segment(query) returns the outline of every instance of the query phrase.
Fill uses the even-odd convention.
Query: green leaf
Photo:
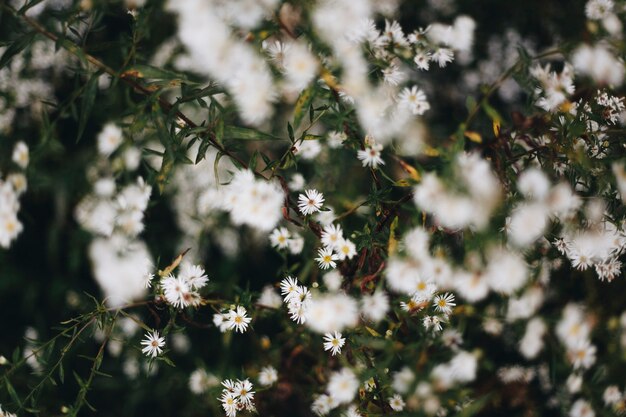
[[[489,104],[485,101],[481,104],[485,112],[490,119],[495,122],[501,123],[502,119],[502,118],[496,109]]]
[[[87,82],[81,102],[81,108],[80,112],[78,129],[77,134],[76,143],[78,143],[81,138],[85,128],[87,120],[90,114],[94,104],[98,89],[98,73],[94,73]]]
[[[295,142],[294,130],[291,124],[288,121],[287,130],[288,128],[288,133],[290,141],[293,143]]]
[[[9,394],[9,395],[13,401],[21,407],[22,407],[22,404],[17,393],[7,377],[5,377],[5,385]]]
[[[270,134],[259,131],[254,129],[232,126],[225,126],[223,136],[228,139],[243,140],[284,140],[271,134]]]
[[[294,112],[294,125],[296,129],[299,127],[300,123],[306,112],[313,100],[315,95],[315,89],[313,85],[302,92],[299,97],[295,105]]]
[[[183,103],[199,99],[208,96],[213,95],[222,91],[221,89],[214,85],[210,85],[206,87],[201,89],[193,89],[190,91],[184,90],[182,97],[177,100],[178,103]]]
[[[6,49],[0,58],[0,69],[6,66],[15,55],[19,53],[33,42],[36,32],[27,33],[13,41]]]

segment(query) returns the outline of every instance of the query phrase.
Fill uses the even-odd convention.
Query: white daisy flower
[[[300,194],[299,197],[298,207],[302,214],[309,215],[319,211],[323,204],[324,200],[323,194],[314,189],[309,189],[305,191],[305,194]]]
[[[330,333],[326,333],[323,338],[325,342],[324,342],[323,346],[325,351],[329,351],[330,349],[332,355],[341,354],[341,349],[345,343],[345,338],[342,338],[342,334],[339,332],[334,332],[334,334]]]
[[[381,153],[383,146],[375,143],[368,147],[363,150],[357,150],[357,158],[362,162],[363,168],[368,166],[374,168],[374,169],[378,167],[378,165],[384,165],[385,163],[381,157]]]
[[[334,253],[332,249],[326,247],[318,249],[318,254],[319,256],[315,259],[318,263],[321,269],[336,268],[336,262],[340,257]]]
[[[436,296],[434,302],[434,306],[436,310],[444,314],[448,315],[452,312],[452,308],[456,306],[455,299],[454,295],[450,293],[445,294]]]
[[[145,339],[141,341],[141,345],[143,345],[142,352],[148,356],[155,357],[162,353],[163,349],[162,349],[165,344],[165,339],[159,335],[158,331],[153,331],[145,335]]]
[[[237,306],[236,308],[229,311],[227,321],[229,329],[235,329],[236,332],[244,333],[247,329],[248,325],[252,320],[249,316],[248,318],[246,309],[242,306]]]

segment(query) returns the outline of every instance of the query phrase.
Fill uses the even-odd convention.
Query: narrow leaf
[[[82,136],[89,116],[93,107],[97,93],[98,89],[98,73],[94,73],[90,78],[87,83],[81,102],[81,108],[80,112],[78,130],[77,134],[76,143],[78,143]]]
[[[0,58],[0,69],[6,66],[15,55],[19,53],[29,45],[33,42],[35,35],[34,31],[33,33],[28,33],[18,38],[14,41],[6,48],[4,52]]]

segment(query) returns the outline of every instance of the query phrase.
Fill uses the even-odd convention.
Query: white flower
[[[281,293],[284,297],[284,301],[287,302],[291,301],[295,297],[297,297],[298,287],[298,282],[297,278],[289,276],[281,281],[280,285]]]
[[[292,42],[288,48],[283,48],[283,68],[290,88],[297,91],[304,89],[315,76],[319,65],[316,58],[311,54],[305,44],[298,42]]]
[[[526,327],[525,333],[519,344],[519,351],[528,359],[534,359],[539,353],[543,347],[543,338],[546,331],[547,327],[541,318],[536,317],[529,321]]]
[[[375,169],[380,165],[384,165],[385,163],[381,156],[381,152],[384,146],[375,143],[367,147],[363,150],[357,150],[357,157],[362,163],[363,167],[371,167]]]
[[[328,289],[330,291],[338,291],[341,287],[342,281],[343,283],[343,278],[340,272],[336,270],[333,270],[323,275],[323,280],[324,284]]]
[[[342,239],[337,246],[337,256],[339,256],[339,260],[342,261],[346,259],[346,258],[351,259],[356,255],[356,247],[353,242],[347,239]]]
[[[205,273],[205,270],[199,265],[194,265],[186,263],[181,266],[181,270],[179,276],[186,281],[191,288],[195,289],[199,289],[203,287],[208,283],[209,279]]]
[[[307,326],[312,330],[318,333],[323,334],[330,332],[339,332],[348,327],[354,327],[358,322],[358,306],[355,300],[351,297],[340,292],[314,296],[308,303],[305,314]]]
[[[276,41],[268,45],[267,45],[265,40],[262,45],[269,55],[271,60],[275,62],[278,67],[282,67],[285,53],[289,48],[291,44],[286,44],[279,41]]]
[[[344,132],[330,131],[327,136],[327,140],[328,146],[333,149],[341,147],[343,143],[347,138],[347,136]]]
[[[526,284],[528,277],[526,263],[523,258],[516,253],[502,248],[497,248],[488,250],[489,263],[485,272],[487,281],[492,290],[508,295],[510,295],[521,288]]]
[[[281,306],[282,300],[280,296],[276,292],[272,285],[266,285],[263,289],[257,303],[262,306],[272,308],[278,308]]]
[[[277,371],[274,367],[270,366],[265,366],[267,367],[263,367],[259,373],[258,379],[260,384],[264,386],[270,386],[278,380]]]
[[[315,259],[318,263],[320,268],[323,269],[334,268],[337,266],[335,261],[339,259],[339,256],[334,253],[332,249],[326,247],[318,249],[318,254],[319,256]]]
[[[222,205],[225,210],[230,212],[231,219],[235,225],[247,224],[262,231],[268,231],[274,228],[278,222],[282,217],[282,213],[281,209],[284,202],[284,193],[280,185],[274,181],[256,180],[253,173],[247,170],[237,172],[230,183],[223,190],[223,200]]]
[[[330,333],[326,333],[323,338],[325,342],[324,342],[323,346],[325,351],[329,351],[330,349],[332,355],[334,356],[341,353],[341,349],[345,343],[345,338],[342,338],[342,334],[338,332],[334,332],[334,334]]]
[[[222,403],[222,406],[226,413],[227,417],[235,417],[237,413],[239,407],[239,403],[234,393],[230,392],[223,392],[221,397],[219,398]]]
[[[450,49],[444,48],[439,48],[430,57],[431,61],[437,62],[440,68],[445,67],[448,63],[453,61],[454,57],[453,53]]]
[[[297,255],[301,253],[304,247],[304,238],[298,234],[294,234],[291,239],[290,238],[288,242],[288,246],[289,252],[293,255]]]
[[[583,380],[582,376],[579,374],[573,373],[567,378],[566,382],[566,386],[569,393],[574,394],[580,392],[582,386]]]
[[[323,205],[324,199],[323,194],[314,189],[309,189],[305,191],[305,194],[300,194],[299,197],[298,207],[302,214],[307,215],[320,211],[321,206]]]
[[[330,411],[338,406],[337,400],[332,396],[322,394],[316,398],[313,402],[311,406],[311,410],[316,414],[320,416],[326,415]]]
[[[97,141],[98,149],[99,153],[105,156],[109,156],[111,154],[119,147],[123,140],[122,131],[119,127],[112,123],[107,123],[103,128],[103,130],[98,134]]]
[[[420,52],[415,55],[414,60],[415,63],[417,67],[421,70],[428,71],[429,69],[429,61],[431,60],[431,56],[430,53],[426,52]]]
[[[403,394],[407,393],[411,385],[415,379],[415,375],[409,367],[405,366],[400,371],[395,373],[393,376],[392,388],[396,391]]]
[[[340,404],[346,404],[352,401],[359,387],[359,382],[353,371],[348,368],[343,368],[339,371],[331,374],[327,388],[328,394],[336,400]]]
[[[201,394],[205,392],[210,388],[219,385],[219,380],[213,375],[208,373],[203,369],[199,368],[191,373],[189,380],[189,387],[191,391],[195,394]]]
[[[603,394],[603,400],[606,406],[616,404],[624,398],[622,393],[617,386],[611,385],[606,388]]]
[[[384,292],[380,290],[371,295],[364,295],[361,300],[361,312],[364,317],[374,322],[378,322],[385,317],[389,309],[389,300],[387,296]]]
[[[303,175],[299,173],[294,173],[291,178],[290,182],[288,184],[289,189],[295,191],[303,189],[305,184],[305,180]]]
[[[582,399],[578,399],[573,405],[569,413],[569,417],[595,417],[595,413],[590,403]]]
[[[229,329],[228,314],[226,313],[216,313],[213,317],[213,322],[215,326],[219,328],[220,332],[224,333]]]
[[[401,411],[405,408],[405,403],[402,398],[399,394],[394,394],[393,396],[388,399],[390,407],[395,411]]]
[[[246,380],[241,381],[237,381],[234,388],[234,392],[238,397],[241,403],[245,405],[251,405],[254,397],[255,392],[251,390],[254,388],[247,378]]]
[[[244,333],[247,329],[248,325],[252,320],[249,316],[248,318],[246,309],[242,306],[238,306],[234,309],[231,309],[228,313],[227,323],[229,329],[235,329],[236,332]]]
[[[581,368],[588,369],[595,363],[596,359],[596,347],[587,340],[582,340],[568,350],[568,356],[575,370]]]
[[[585,13],[588,19],[593,20],[601,20],[606,18],[611,15],[614,7],[614,3],[613,0],[589,0],[585,7]]]
[[[403,90],[398,97],[399,103],[409,109],[415,115],[421,115],[431,108],[423,91],[414,86],[410,90],[408,87]]]
[[[159,333],[156,331],[152,331],[152,333],[146,333],[144,340],[141,341],[141,345],[143,345],[142,352],[148,356],[155,357],[162,353],[163,349],[162,348],[165,344],[165,339],[159,336]]]
[[[288,247],[290,238],[290,233],[285,227],[281,227],[273,230],[269,237],[271,242],[272,246],[276,247],[280,249],[284,249]]]
[[[161,281],[161,286],[163,290],[166,301],[173,306],[177,308],[183,308],[189,306],[191,302],[191,290],[188,283],[184,278],[172,276],[165,277]]]
[[[341,226],[337,225],[331,224],[324,226],[321,236],[321,243],[326,247],[336,249],[343,238],[343,232]]]
[[[27,167],[29,163],[29,150],[27,145],[22,141],[20,141],[15,144],[13,151],[12,160],[23,169]]]
[[[448,316],[452,311],[452,309],[455,305],[456,307],[454,294],[449,293],[445,293],[447,294],[435,296],[434,305],[436,310]]]
[[[155,275],[153,273],[147,272],[146,272],[143,277],[144,281],[144,287],[147,288],[151,288],[152,284],[152,281]]]

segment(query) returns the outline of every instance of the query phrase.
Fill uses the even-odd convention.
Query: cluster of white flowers
[[[442,389],[448,389],[452,387],[457,383],[467,383],[473,381],[476,377],[478,362],[476,356],[472,353],[464,351],[459,351],[449,362],[438,365],[434,367],[431,373],[431,378],[435,381],[435,385]]]
[[[110,238],[113,234],[119,234],[129,238],[134,238],[144,230],[144,213],[147,208],[151,194],[152,188],[144,182],[143,178],[139,177],[135,184],[128,184],[120,190],[116,191],[117,186],[115,180],[111,177],[98,179],[94,185],[94,193],[86,197],[77,205],[75,215],[82,227],[92,233]]]
[[[0,100],[0,133],[11,133],[15,126],[20,110],[25,111],[36,120],[40,118],[41,111],[44,106],[43,102],[56,102],[51,78],[42,75],[50,72],[57,74],[68,70],[68,64],[75,59],[62,48],[55,48],[54,44],[43,40],[36,40],[28,49],[14,56],[0,71],[0,91],[4,92]],[[53,2],[49,0],[27,10],[29,15],[32,10]],[[0,54],[4,54],[8,47],[2,46],[0,50]],[[19,3],[18,9],[25,5],[17,1],[13,1]]]
[[[303,285],[300,285],[297,278],[287,277],[281,281],[280,285],[281,293],[283,296],[283,302],[287,305],[290,316],[292,320],[300,324],[304,323],[306,320],[306,311],[307,311],[311,301],[311,293],[307,287]]]
[[[177,276],[172,274],[162,278],[159,283],[160,288],[166,301],[175,308],[181,309],[190,306],[198,306],[203,301],[198,291],[208,283],[209,279],[205,273],[205,271],[200,265],[183,264],[179,273]]]
[[[573,69],[571,65],[566,64],[560,74],[552,71],[549,64],[544,67],[538,65],[530,69],[530,74],[539,82],[539,86],[535,89],[535,94],[538,98],[535,104],[548,112],[552,112],[559,108],[559,106],[566,102],[567,98],[575,92],[575,88],[573,78]]]
[[[218,313],[213,316],[213,323],[219,328],[221,332],[225,332],[229,330],[234,330],[237,332],[244,333],[247,329],[252,318],[247,316],[247,311],[244,307],[239,305],[240,306],[233,306],[228,310]]]
[[[357,393],[359,386],[359,380],[352,370],[348,368],[344,368],[331,374],[326,388],[327,394],[319,395],[314,401],[311,407],[312,411],[321,416],[327,414],[332,410],[342,404],[349,404],[354,398]]]
[[[217,398],[221,401],[223,409],[228,417],[235,417],[237,413],[244,410],[250,412],[255,412],[254,397],[253,385],[248,379],[235,381],[228,379],[222,381],[223,388],[221,397]]]
[[[626,109],[623,97],[619,97],[612,95],[605,91],[598,90],[596,96],[596,103],[603,107],[601,114],[607,121],[608,123],[615,124],[620,121],[621,115]]]
[[[228,158],[218,159],[216,149],[209,148],[202,159],[195,164],[182,164],[176,167],[170,183],[167,187],[173,198],[170,199],[175,213],[177,224],[184,234],[179,245],[180,250],[191,248],[191,254],[196,258],[201,254],[206,245],[206,239],[202,239],[204,234],[210,234],[210,241],[218,245],[222,252],[229,257],[235,256],[239,250],[239,237],[234,228],[227,227],[227,223],[221,220],[224,195],[220,183],[229,181],[232,177],[231,173],[237,170]],[[187,155],[189,159],[194,161],[198,158],[199,142],[195,142],[188,150]]]
[[[152,192],[152,187],[146,183],[142,177],[136,177],[135,181],[120,187],[115,178],[116,171],[122,170],[129,173],[136,170],[140,164],[141,156],[139,149],[133,146],[126,147],[123,152],[119,150],[123,141],[122,129],[109,122],[100,133],[97,140],[100,161],[98,165],[88,168],[87,177],[92,185],[92,192],[84,197],[75,208],[75,217],[80,225],[96,237],[89,246],[89,253],[93,267],[94,276],[105,293],[107,301],[111,306],[120,306],[145,294],[145,279],[152,265],[152,258],[145,244],[139,237],[145,226],[144,219]]]
[[[585,45],[579,46],[574,52],[571,61],[576,71],[582,75],[590,77],[598,84],[607,84],[613,86],[619,86],[623,83],[625,72],[624,66],[607,46],[602,44],[597,44],[593,46]]]
[[[411,116],[423,114],[430,107],[423,92],[416,87],[401,89],[402,84],[410,77],[410,72],[429,70],[431,61],[443,68],[454,59],[453,49],[467,52],[472,44],[475,24],[471,18],[464,16],[458,18],[452,26],[434,25],[428,30],[405,34],[398,22],[387,20],[383,29],[379,30],[373,20],[374,11],[371,2],[361,0],[344,4],[329,0],[319,2],[312,17],[318,33],[331,47],[343,69],[340,92],[354,104],[361,124],[365,130],[385,144],[392,137],[406,137],[416,123]],[[380,68],[384,85],[373,85],[368,77],[367,64],[356,45],[366,44],[372,58],[383,63]],[[416,65],[412,68],[407,68],[402,61],[410,57]],[[345,22],[357,22],[353,25],[346,25]]]
[[[17,216],[20,209],[19,197],[27,190],[27,180],[25,175],[21,172],[15,172],[7,175],[4,181],[0,172],[0,247],[7,249],[22,231],[23,227]],[[15,144],[12,156],[13,162],[22,170],[26,169],[29,163],[29,150],[27,146],[24,142],[20,141]]]
[[[556,333],[559,339],[566,349],[567,358],[575,371],[579,370],[582,372],[592,366],[596,360],[596,346],[591,343],[590,336],[592,328],[590,319],[585,313],[581,306],[576,304],[568,304],[564,309],[561,319],[556,326]]]
[[[275,97],[275,87],[270,69],[262,56],[243,40],[239,40],[233,33],[229,25],[249,29],[258,25],[266,15],[271,14],[278,1],[270,0],[259,2],[240,0],[226,3],[216,0],[207,1],[199,0],[191,0],[186,2],[169,1],[167,7],[178,15],[178,37],[189,52],[192,68],[200,73],[210,76],[227,87],[239,109],[241,117],[249,123],[260,124],[266,121],[273,113],[272,101]],[[206,48],[209,43],[212,48]]]
[[[284,203],[285,195],[280,185],[273,181],[268,181],[261,179],[257,180],[252,172],[247,169],[236,173],[230,183],[223,190],[224,194],[223,199],[224,209],[230,212],[231,221],[236,225],[247,225],[258,229],[264,232],[268,232],[273,229],[282,217],[281,209]]]
[[[603,281],[606,280],[610,282],[621,274],[622,263],[618,258],[626,248],[626,234],[610,222],[606,221],[589,230],[581,230],[564,236],[555,240],[554,244],[561,253],[567,256],[573,267],[579,270],[585,270],[593,266],[599,279]]]
[[[415,188],[414,201],[418,207],[433,215],[438,223],[445,227],[455,229],[471,226],[480,229],[484,228],[491,218],[491,214],[499,202],[501,194],[499,182],[492,172],[489,163],[476,154],[460,153],[456,160],[456,167],[457,178],[467,191],[465,194],[453,191],[435,174],[430,172],[424,175],[423,179]]]
[[[542,236],[548,225],[548,220],[552,218],[565,221],[573,215],[580,205],[580,198],[573,193],[570,186],[563,182],[553,186],[543,171],[537,168],[529,168],[520,174],[517,182],[518,190],[526,199],[514,207],[510,216],[507,220],[506,228],[509,239],[515,245],[519,247],[529,246]]]
[[[359,307],[357,301],[353,298],[341,292],[335,293],[317,293],[312,296],[304,312],[306,325],[313,331],[321,334],[325,334],[331,332],[339,332],[346,328],[352,328],[358,324],[359,316]]]
[[[321,242],[324,247],[318,250],[318,257],[316,259],[321,269],[336,268],[336,261],[342,261],[352,259],[356,254],[356,245],[351,241],[343,237],[343,231],[340,225],[329,224],[324,227],[321,236]]]

